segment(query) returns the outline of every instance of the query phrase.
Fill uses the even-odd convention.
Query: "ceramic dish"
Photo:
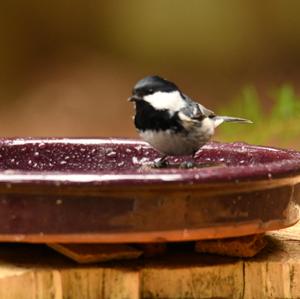
[[[193,169],[181,169],[177,166],[189,157],[169,159],[170,165],[167,169],[154,169],[149,165],[160,155],[145,143],[134,140],[112,139],[1,139],[0,144],[0,241],[44,242],[68,242],[115,243],[181,241],[220,238],[246,235],[283,228],[295,224],[299,218],[298,209],[300,201],[300,154],[296,152],[237,143],[230,144],[210,143],[198,152],[197,159],[198,167]]]

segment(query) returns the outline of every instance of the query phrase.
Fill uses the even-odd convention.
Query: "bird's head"
[[[137,102],[140,101],[145,101],[147,102],[157,109],[168,109],[175,110],[184,105],[182,95],[178,87],[173,83],[169,81],[158,76],[147,76],[136,83],[132,91],[132,95],[129,99],[129,101]]]

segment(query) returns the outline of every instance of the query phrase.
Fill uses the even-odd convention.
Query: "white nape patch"
[[[202,120],[202,128],[201,128],[204,133],[205,131],[205,134],[212,136],[214,134],[214,130],[216,127],[215,121],[212,119],[207,117]]]
[[[185,101],[181,96],[180,92],[178,91],[174,91],[172,92],[154,92],[156,93],[150,95],[144,96],[144,100],[151,104],[153,107],[159,110],[167,109],[173,112],[177,111],[185,107],[186,106],[186,102]]]
[[[217,118],[214,120],[214,124],[216,128],[217,127],[223,123],[224,121],[225,120],[221,118]]]

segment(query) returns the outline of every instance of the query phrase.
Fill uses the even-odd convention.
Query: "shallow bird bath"
[[[52,243],[58,242],[111,243],[181,241],[232,237],[259,233],[292,225],[299,220],[298,208],[300,203],[300,153],[291,151],[249,145],[241,143],[224,144],[220,143],[209,143],[195,156],[199,168],[181,169],[176,166],[188,158],[169,158],[169,168],[161,169],[154,169],[149,166],[160,155],[144,142],[120,139],[1,139],[0,144],[0,241],[10,241]]]

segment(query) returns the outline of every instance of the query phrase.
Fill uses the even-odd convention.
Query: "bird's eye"
[[[154,90],[150,88],[148,91],[150,93],[154,92],[152,91]]]

